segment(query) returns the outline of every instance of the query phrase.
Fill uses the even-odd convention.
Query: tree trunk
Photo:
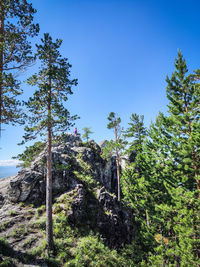
[[[47,147],[47,170],[46,189],[46,230],[47,246],[47,250],[49,256],[49,252],[54,250],[53,235],[53,228],[52,209],[52,154],[51,150],[52,146],[52,133],[51,114],[51,77],[49,80],[49,86],[48,107],[48,128]]]
[[[0,0],[0,137],[1,135],[2,114],[3,102],[2,96],[3,92],[3,54],[4,36],[4,13],[3,0]]]
[[[117,175],[118,191],[118,199],[119,203],[121,201],[120,186],[120,168],[119,159],[120,161],[119,156],[118,149],[116,146],[116,159],[117,171]],[[117,129],[115,124],[115,142],[117,146]]]
[[[52,161],[51,144],[52,140],[51,127],[50,125],[48,128],[48,136],[47,155],[47,170],[46,189],[46,230],[47,246],[48,252],[53,250],[53,229],[52,210]]]

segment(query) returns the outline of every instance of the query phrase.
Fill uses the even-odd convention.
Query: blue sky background
[[[33,5],[38,11],[35,19],[40,25],[40,36],[33,40],[33,44],[39,41],[44,32],[49,32],[53,38],[60,38],[64,40],[61,50],[63,56],[68,58],[72,66],[71,72],[73,78],[78,78],[79,84],[73,89],[74,93],[66,104],[72,114],[78,114],[81,118],[76,124],[80,132],[84,126],[90,127],[94,133],[92,137],[98,142],[104,139],[110,139],[113,135],[112,131],[106,128],[108,115],[112,110],[122,117],[122,123],[125,128],[132,113],[144,114],[146,127],[155,118],[159,111],[167,112],[166,85],[165,79],[167,74],[171,75],[174,68],[174,60],[180,47],[191,72],[195,69],[200,68],[200,1],[158,0],[68,0],[33,0]],[[5,127],[0,142],[0,165],[6,165],[6,161],[24,150],[23,146],[16,146],[21,140],[23,133],[23,127],[10,127]],[[20,75],[20,79],[24,80],[38,70],[36,65]],[[22,98],[26,99],[33,93],[34,89],[23,84],[24,94]]]

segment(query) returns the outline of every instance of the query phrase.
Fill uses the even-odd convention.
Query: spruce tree
[[[28,79],[28,83],[33,86],[37,86],[38,88],[32,97],[30,97],[26,105],[30,113],[28,120],[28,124],[25,128],[26,134],[23,136],[25,141],[31,140],[36,138],[38,134],[42,135],[47,134],[47,157],[46,202],[46,213],[47,215],[46,226],[47,244],[48,252],[53,249],[53,233],[52,210],[52,154],[51,150],[52,146],[52,137],[59,133],[66,131],[69,127],[73,125],[73,120],[77,118],[77,116],[72,116],[71,118],[69,111],[65,108],[64,103],[68,98],[68,95],[73,94],[71,89],[73,85],[77,85],[77,79],[70,80],[70,70],[71,66],[66,58],[62,58],[59,51],[62,41],[58,39],[54,42],[49,34],[44,34],[44,39],[41,40],[42,44],[37,45],[37,56],[42,63],[39,72]]]
[[[17,100],[17,96],[22,93],[20,86],[20,82],[15,78],[14,71],[21,70],[25,68],[32,63],[34,59],[31,53],[31,44],[27,37],[33,37],[38,34],[39,28],[38,24],[33,24],[33,17],[36,12],[31,3],[26,0],[0,0],[0,133],[1,131],[1,124],[17,123],[21,123],[24,121],[21,118],[22,113],[19,100]]]

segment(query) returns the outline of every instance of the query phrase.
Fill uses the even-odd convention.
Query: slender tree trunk
[[[120,186],[120,171],[119,156],[118,149],[116,146],[116,160],[117,170],[117,174],[118,190],[118,201],[121,201]],[[117,146],[117,129],[115,125],[115,142]]]
[[[53,250],[53,229],[52,210],[52,161],[51,144],[52,140],[50,139],[52,138],[51,133],[51,127],[49,124],[48,131],[48,139],[47,144],[48,142],[47,149],[47,170],[46,189],[46,230],[47,246],[48,252],[51,250]]]
[[[51,115],[51,89],[49,90],[48,105],[48,128],[47,147],[47,170],[46,189],[46,231],[47,245],[47,249],[49,255],[49,252],[54,250],[53,235],[53,228],[52,209],[52,154],[51,150],[52,146],[52,134]],[[49,82],[49,83],[51,87],[51,78]]]
[[[149,227],[149,223],[150,225],[149,220],[148,210],[146,208],[145,212],[146,216],[146,222],[148,229]]]
[[[2,114],[2,110],[3,106],[2,100],[3,88],[3,54],[4,36],[4,13],[3,0],[0,0],[0,137],[1,135]]]

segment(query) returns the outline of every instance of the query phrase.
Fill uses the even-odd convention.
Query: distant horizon
[[[17,174],[20,169],[20,167],[12,166],[0,166],[0,179],[2,178],[6,178]]]
[[[11,159],[7,159],[3,160],[0,160],[0,167],[17,167],[17,165],[21,162],[19,160]]]

